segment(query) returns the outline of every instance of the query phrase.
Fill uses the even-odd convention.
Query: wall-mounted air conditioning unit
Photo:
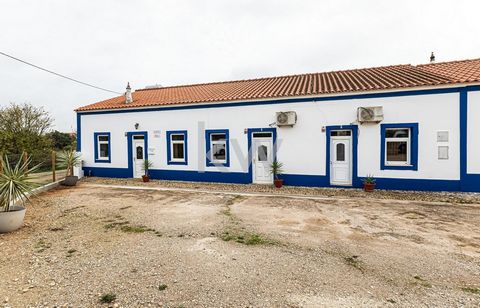
[[[360,123],[378,123],[382,121],[383,119],[383,107],[381,106],[378,106],[374,107],[359,107],[357,110],[357,121]]]
[[[292,111],[288,111],[286,112],[277,112],[276,115],[276,125],[279,126],[291,126],[295,125],[297,121],[297,117],[296,112]]]

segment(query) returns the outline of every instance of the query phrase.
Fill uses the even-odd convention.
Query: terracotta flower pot
[[[376,184],[375,186],[375,183],[364,183],[364,191],[369,192],[373,192],[375,188]]]
[[[143,182],[149,182],[150,179],[148,175],[143,175],[142,178]]]
[[[275,187],[277,188],[281,188],[283,185],[283,179],[275,179],[274,182]]]

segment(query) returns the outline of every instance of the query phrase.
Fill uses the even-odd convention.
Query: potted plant
[[[274,179],[274,183],[275,187],[280,188],[283,186],[283,179],[280,179],[279,177],[283,172],[283,163],[280,162],[276,160],[272,162],[272,163],[270,166],[270,171],[272,175],[273,173]]]
[[[376,185],[376,181],[373,175],[367,175],[367,177],[363,179],[363,183],[364,191],[369,192],[375,191],[374,190]]]
[[[66,186],[75,186],[78,180],[78,176],[74,176],[74,167],[81,165],[81,155],[73,150],[66,150],[59,153],[58,158],[58,163],[59,167],[66,168],[67,171],[66,176],[62,184]]]
[[[10,165],[7,157],[0,157],[0,163],[3,167],[3,171],[0,174],[0,233],[10,232],[16,230],[22,226],[26,210],[25,204],[34,188],[35,188],[39,185],[30,181],[29,174],[37,171],[40,165],[37,165],[29,169],[29,165],[32,159],[21,160],[14,167]]]
[[[142,177],[143,182],[149,182],[149,170],[153,165],[153,163],[147,159],[145,159],[143,164],[143,168],[145,173]]]

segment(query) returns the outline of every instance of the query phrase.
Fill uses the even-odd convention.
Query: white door
[[[253,173],[253,182],[260,184],[269,184],[273,183],[273,176],[270,171],[270,166],[273,161],[273,145],[272,138],[253,138],[253,149],[252,153],[253,167],[252,165]]]
[[[133,176],[136,178],[140,178],[144,173],[143,167],[144,167],[145,148],[144,143],[144,136],[133,136],[133,147],[132,151],[133,155]]]
[[[331,136],[330,143],[330,183],[333,185],[352,185],[352,165],[351,140],[351,135],[349,136]]]

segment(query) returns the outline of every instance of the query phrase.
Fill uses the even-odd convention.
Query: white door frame
[[[268,143],[269,148],[267,152],[268,158],[267,162],[263,164],[268,164],[267,169],[275,158],[274,148],[273,133],[269,132],[263,132],[266,133],[271,133],[271,137],[254,137],[255,133],[263,133],[261,132],[252,132],[251,141],[252,139],[251,149],[252,153],[251,157],[252,171],[252,183],[259,184],[273,184],[273,175],[270,175],[268,180],[258,180],[257,177],[256,164],[258,163],[257,146],[257,142],[264,142]]]
[[[352,134],[353,136],[354,131],[349,129],[340,129],[336,130],[331,130],[330,133],[337,131],[350,131],[350,136],[330,136],[330,146],[329,144],[330,152],[330,177],[329,182],[330,180],[330,185],[339,186],[352,186],[353,182],[353,139]],[[348,164],[348,180],[343,182],[335,180],[335,171],[334,169],[338,163],[337,164],[335,155],[336,153],[336,147],[334,146],[337,142],[335,141],[342,141],[348,148],[346,152],[344,153],[346,161]]]
[[[132,173],[133,178],[141,178],[141,174],[142,176],[144,172],[138,172],[139,175],[137,175],[137,170],[136,157],[137,156],[136,149],[137,142],[142,143],[143,149],[143,160],[147,159],[146,158],[147,151],[146,146],[146,136],[142,134],[132,134],[131,136],[132,140],[131,147],[132,155],[131,159],[132,159]],[[136,136],[141,136],[144,138],[142,139],[135,139]]]

